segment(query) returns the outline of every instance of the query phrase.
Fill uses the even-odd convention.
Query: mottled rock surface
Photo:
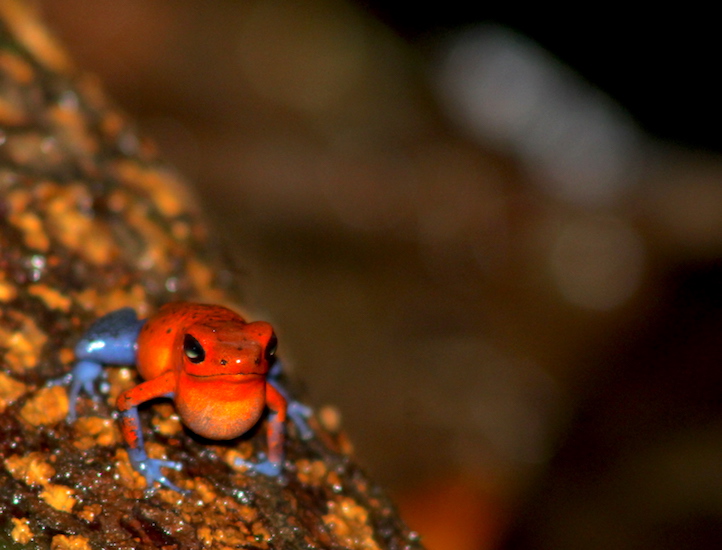
[[[317,436],[304,443],[290,427],[285,472],[279,481],[232,467],[236,456],[248,458],[265,449],[264,429],[256,429],[239,440],[223,444],[199,439],[182,426],[168,401],[140,409],[149,455],[181,461],[185,468],[169,475],[175,483],[192,492],[188,497],[163,488],[147,497],[144,480],[130,465],[113,414],[115,396],[138,381],[132,368],[111,368],[103,401],[80,398],[78,421],[67,424],[67,388],[47,383],[60,378],[72,368],[74,343],[92,320],[119,307],[132,306],[144,317],[169,300],[188,300],[223,303],[238,309],[232,274],[218,261],[192,197],[179,175],[162,163],[155,148],[136,134],[133,125],[105,96],[95,79],[77,70],[23,1],[0,0],[0,399],[0,548],[84,548],[421,549],[417,536],[406,528],[385,496],[349,458],[350,447],[332,410],[319,410],[312,421]]]

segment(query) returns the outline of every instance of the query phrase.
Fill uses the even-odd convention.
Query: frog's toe
[[[69,372],[64,375],[58,378],[53,379],[46,382],[46,387],[53,387],[61,385],[63,386],[67,386],[71,384],[73,379],[73,375],[72,372]]]
[[[281,472],[281,462],[273,462],[269,460],[264,460],[257,463],[251,462],[237,457],[235,463],[236,466],[242,466],[248,469],[248,470],[260,473],[269,477],[277,477]]]
[[[153,460],[161,467],[171,468],[177,471],[181,471],[183,467],[182,462],[177,461],[158,459]]]
[[[191,491],[181,488],[176,485],[165,476],[160,476],[157,480],[161,485],[166,487],[181,494],[185,495],[189,495]]]
[[[178,471],[182,469],[182,465],[180,462],[160,459],[145,459],[137,465],[138,471],[145,477],[147,484],[146,493],[153,494],[156,490],[154,484],[157,481],[159,484],[182,494],[189,494],[190,491],[180,488],[167,478],[161,471],[162,467],[174,469]]]

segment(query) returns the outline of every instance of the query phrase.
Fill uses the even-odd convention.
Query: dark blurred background
[[[595,8],[521,13],[519,8],[470,8],[455,2],[409,7],[391,2],[132,0],[42,0],[39,7],[82,69],[98,74],[109,92],[191,182],[232,261],[251,317],[272,320],[281,336],[281,354],[302,384],[305,400],[319,407],[331,403],[339,410],[361,461],[394,495],[408,523],[422,534],[429,549],[716,548],[722,543],[722,396],[721,383],[722,176],[718,65],[719,37],[711,14],[656,10],[637,16]]]

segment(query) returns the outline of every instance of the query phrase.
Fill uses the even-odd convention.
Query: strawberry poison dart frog
[[[120,394],[117,400],[122,434],[127,444],[131,463],[146,479],[150,490],[155,482],[181,492],[161,471],[161,466],[181,470],[181,464],[175,461],[152,459],[146,454],[137,407],[148,400],[161,397],[171,398],[183,423],[200,436],[215,440],[229,440],[242,435],[257,423],[267,407],[269,411],[267,434],[268,458],[257,463],[250,463],[239,459],[239,463],[268,476],[277,476],[281,470],[284,454],[284,423],[287,416],[293,420],[302,438],[309,438],[313,435],[305,420],[312,414],[309,408],[291,399],[279,384],[280,364],[275,358],[277,340],[271,325],[265,322],[246,322],[241,316],[222,306],[179,302],[167,304],[147,320],[139,320],[133,309],[125,308],[110,313],[93,323],[75,347],[76,362],[71,374],[69,421],[73,421],[80,390],[84,390],[96,398],[95,381],[104,375],[103,365],[135,365],[144,382]]]

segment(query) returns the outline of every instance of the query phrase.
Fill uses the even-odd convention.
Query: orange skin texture
[[[156,315],[148,319],[141,330],[137,340],[137,369],[144,382],[122,393],[117,400],[118,409],[122,412],[150,399],[166,396],[172,398],[182,422],[198,435],[215,440],[226,440],[238,437],[257,424],[267,405],[273,414],[268,423],[268,458],[274,462],[281,461],[283,454],[283,424],[286,418],[286,399],[267,381],[269,344],[274,347],[275,337],[271,325],[265,322],[247,323],[241,316],[223,306],[177,302],[164,305]],[[138,427],[130,420],[123,419],[121,426],[124,437],[131,448],[139,448]],[[184,341],[190,334],[202,347],[205,354],[201,362],[193,361],[186,352]]]

